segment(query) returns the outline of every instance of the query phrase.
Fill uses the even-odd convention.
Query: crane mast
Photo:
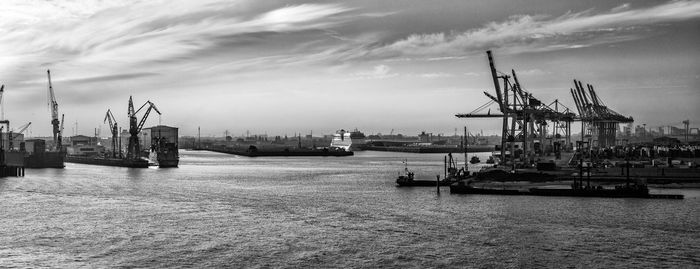
[[[62,149],[62,135],[64,127],[64,120],[65,116],[66,115],[62,114],[59,130],[57,135],[56,146],[57,151],[61,151]]]
[[[122,149],[119,149],[119,153],[117,156],[118,135],[118,125],[115,118],[111,112],[112,111],[108,109],[106,113],[104,121],[109,123],[110,131],[111,129],[112,139],[112,156],[113,158],[122,157],[121,150]]]
[[[5,116],[4,115],[4,105],[3,101],[4,89],[4,85],[1,85],[0,88],[0,119],[4,120]]]
[[[57,149],[61,148],[60,142],[61,139],[62,127],[58,126],[63,122],[59,122],[58,117],[58,104],[55,97],[54,91],[52,87],[51,77],[50,70],[47,70],[48,84],[48,105],[51,112],[51,116],[52,118],[51,123],[53,127],[53,139]]]
[[[143,127],[143,126],[151,111],[151,110],[155,110],[160,116],[161,114],[160,112],[151,101],[146,101],[138,110],[134,110],[133,100],[131,96],[130,96],[128,108],[129,122],[129,132],[130,134],[128,147],[127,152],[127,159],[138,159],[141,151],[138,135]],[[139,112],[146,106],[148,106],[141,120],[139,121],[136,115]]]

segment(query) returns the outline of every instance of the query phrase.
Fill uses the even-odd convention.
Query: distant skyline
[[[93,0],[77,1],[0,0],[0,84],[5,84],[4,113],[15,129],[31,120],[33,136],[50,136],[51,129],[47,98],[46,70],[50,68],[61,115],[65,114],[65,135],[72,135],[72,127],[77,120],[80,134],[90,135],[100,126],[104,137],[108,132],[102,120],[107,109],[111,109],[121,127],[129,127],[126,115],[128,98],[131,94],[137,107],[149,99],[162,111],[161,124],[179,127],[181,135],[195,135],[201,125],[202,135],[222,135],[227,130],[234,135],[246,133],[277,135],[300,133],[329,134],[336,130],[357,128],[366,133],[401,133],[412,136],[422,131],[450,135],[467,124],[471,132],[497,133],[501,123],[494,119],[462,120],[453,114],[469,112],[488,101],[483,92],[494,92],[485,50],[493,50],[497,69],[506,73],[515,68],[523,87],[548,104],[556,99],[574,109],[569,91],[575,79],[592,84],[607,106],[650,128],[669,125],[680,126],[682,121],[690,118],[691,126],[700,127],[700,1],[573,1],[539,0],[518,1],[418,0],[386,1],[357,0],[353,1],[143,1],[137,0],[109,1]],[[147,126],[159,124],[157,114],[152,114]]]

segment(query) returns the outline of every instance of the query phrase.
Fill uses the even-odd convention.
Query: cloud
[[[398,73],[395,73],[390,70],[392,70],[389,66],[385,65],[381,64],[383,65],[378,65],[374,66],[372,71],[362,72],[358,72],[351,75],[355,77],[355,78],[362,79],[383,79],[398,76]]]
[[[393,58],[402,57],[421,57],[436,59],[453,57],[494,48],[500,48],[514,52],[537,51],[545,51],[580,48],[597,45],[614,43],[642,38],[649,34],[641,30],[645,27],[651,27],[659,23],[667,23],[700,18],[700,1],[673,1],[661,5],[645,8],[631,9],[629,4],[625,4],[606,12],[596,14],[591,10],[575,13],[569,13],[554,18],[544,15],[515,15],[502,22],[491,22],[481,27],[462,32],[441,32],[422,34],[414,34],[384,46],[374,48],[369,55],[373,57]]]
[[[419,77],[428,79],[432,79],[445,78],[452,77],[455,75],[448,73],[441,72],[439,73],[428,73],[420,74]]]
[[[74,77],[91,77],[108,76],[114,73],[131,73],[150,72],[155,68],[166,72],[176,68],[198,70],[202,67],[192,62],[193,58],[214,59],[243,47],[251,47],[249,43],[259,43],[263,40],[288,33],[323,30],[342,23],[349,19],[344,15],[353,9],[337,4],[305,4],[276,7],[251,1],[240,1],[234,2],[218,0],[188,1],[88,1],[12,1],[0,3],[0,7],[4,12],[3,19],[0,23],[0,76],[22,78],[23,74],[34,71],[39,67],[46,68],[56,66],[71,70]],[[231,46],[237,42],[248,46]]]
[[[536,69],[532,69],[518,70],[517,74],[520,75],[532,76],[536,76],[549,75],[553,73],[551,72],[540,69],[534,68]]]

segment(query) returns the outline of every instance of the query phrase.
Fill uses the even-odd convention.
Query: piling
[[[440,194],[440,175],[437,175],[436,186],[437,194]]]

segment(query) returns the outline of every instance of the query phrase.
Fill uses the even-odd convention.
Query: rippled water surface
[[[433,179],[435,174],[442,172],[442,155],[374,152],[358,152],[354,157],[330,158],[252,158],[205,152],[181,151],[181,167],[174,169],[130,169],[68,163],[65,169],[26,170],[26,178],[0,178],[0,266],[5,267],[404,267],[692,267],[700,265],[700,189],[670,190],[687,196],[685,200],[663,200],[473,195],[450,195],[447,186],[437,196],[435,188],[396,188],[393,182],[405,158],[420,177]]]

